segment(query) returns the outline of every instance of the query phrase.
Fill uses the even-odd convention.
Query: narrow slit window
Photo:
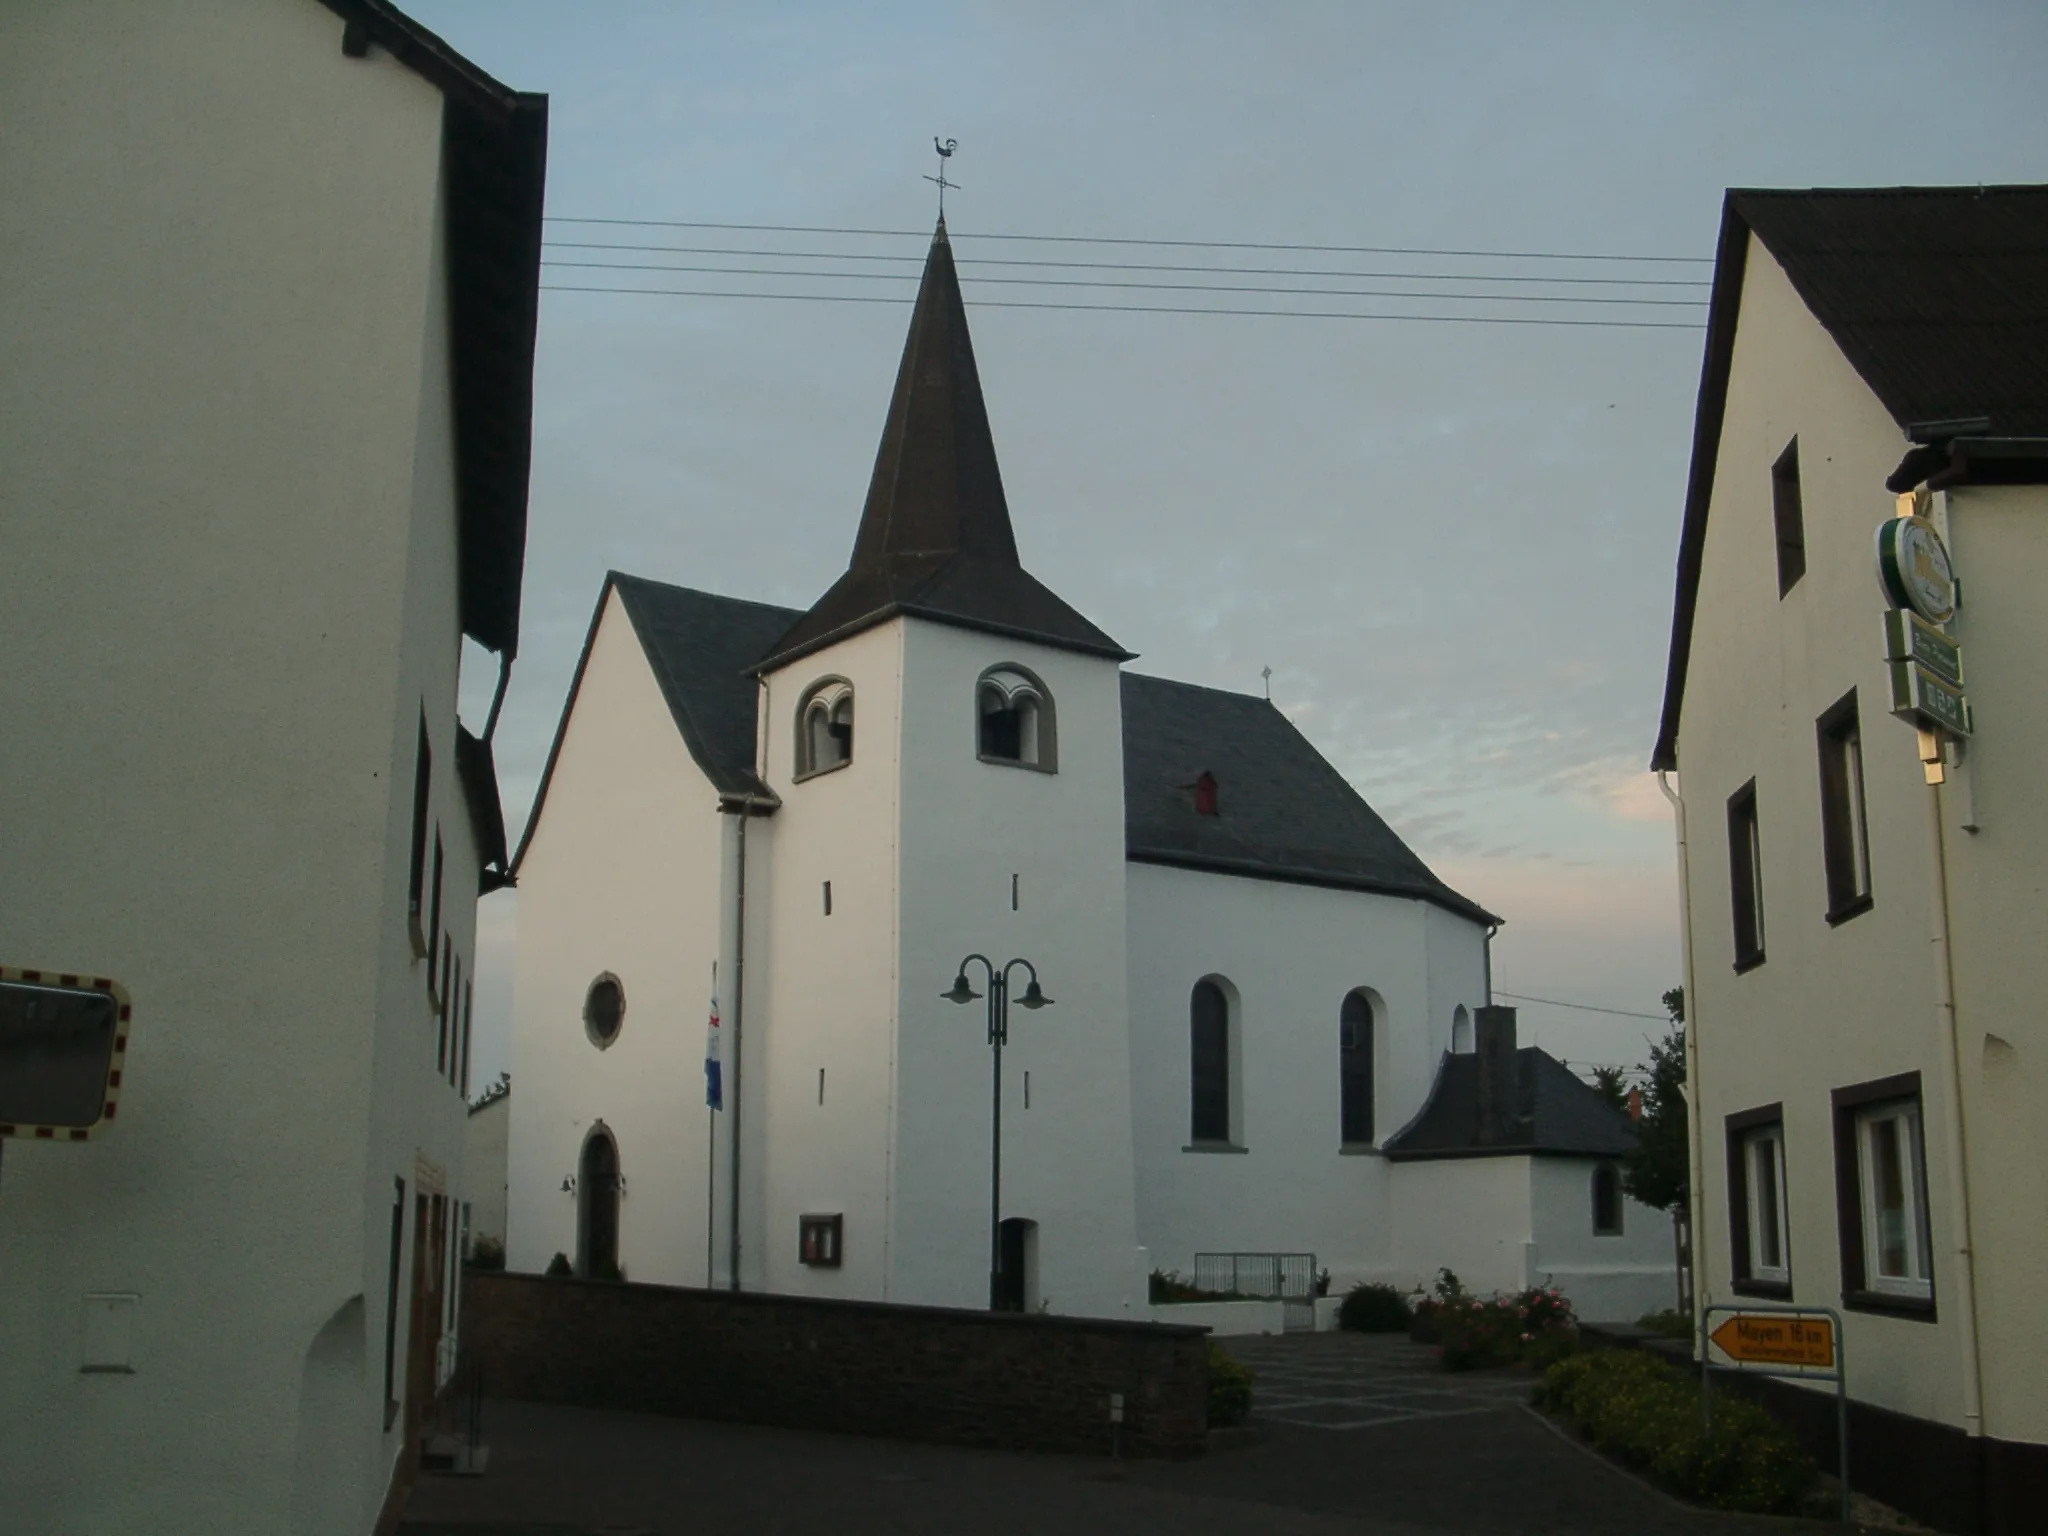
[[[1860,731],[1856,699],[1853,692],[1818,720],[1817,729],[1821,792],[1823,847],[1828,899],[1827,921],[1835,924],[1866,910],[1871,903],[1871,884]]]
[[[1374,1020],[1371,1001],[1360,991],[1347,994],[1340,1010],[1340,1104],[1341,1142],[1347,1146],[1370,1146],[1374,1136],[1374,1084],[1373,1080]]]
[[[1202,980],[1192,990],[1190,1006],[1191,1082],[1191,1140],[1196,1143],[1227,1144],[1231,1142],[1229,1009],[1228,998],[1214,981]]]
[[[423,924],[431,785],[431,751],[426,722],[422,713],[419,723],[416,757],[408,891],[408,919],[416,955],[430,953],[430,935]]]
[[[471,978],[464,983],[461,1037],[461,1055],[459,1079],[459,1091],[467,1098],[469,1091],[474,992],[474,982]]]
[[[437,826],[433,839],[430,920],[427,930],[428,987],[430,995],[438,996],[445,972],[436,964],[442,941],[441,925],[444,866],[444,850],[440,832]]]
[[[1772,466],[1772,496],[1780,596],[1785,596],[1804,574],[1806,567],[1798,442],[1795,436]]]
[[[833,907],[832,882],[828,880],[822,883],[822,905],[823,915],[828,917],[832,915]]]
[[[1735,969],[1744,971],[1763,962],[1765,951],[1759,824],[1755,780],[1751,781],[1728,800],[1728,828]]]

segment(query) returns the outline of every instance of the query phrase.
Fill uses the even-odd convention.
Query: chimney
[[[1475,1039],[1478,1075],[1478,1140],[1481,1145],[1503,1145],[1517,1140],[1519,1100],[1517,1074],[1516,1009],[1509,1007],[1486,1005],[1475,1011]]]
[[[1640,1087],[1632,1087],[1628,1092],[1626,1102],[1627,1112],[1633,1124],[1640,1125],[1643,1111],[1643,1094]]]

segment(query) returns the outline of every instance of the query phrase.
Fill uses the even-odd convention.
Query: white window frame
[[[1914,1100],[1897,1100],[1858,1107],[1853,1114],[1861,1218],[1865,1290],[1878,1295],[1932,1300],[1931,1236],[1929,1231],[1920,1105]],[[1896,1128],[1901,1163],[1903,1231],[1906,1273],[1886,1274],[1881,1266],[1884,1244],[1880,1230],[1876,1172],[1876,1131],[1887,1124]]]
[[[1012,661],[987,668],[978,679],[975,691],[976,756],[983,763],[1057,773],[1057,726],[1055,708],[1050,690],[1036,673]],[[1020,738],[1016,757],[987,751],[982,738],[984,715],[1005,710],[1018,710]]]
[[[1754,1281],[1791,1285],[1790,1237],[1783,1123],[1773,1122],[1742,1133],[1740,1143],[1748,1227],[1748,1277]],[[1771,1265],[1764,1259],[1766,1232],[1774,1238],[1779,1262]],[[1772,1166],[1770,1179],[1766,1181],[1759,1166],[1761,1149],[1770,1148]],[[1769,1184],[1772,1220],[1767,1220],[1763,1192]]]

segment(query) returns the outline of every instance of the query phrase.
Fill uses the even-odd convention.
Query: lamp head
[[[957,974],[951,989],[940,995],[946,1000],[963,1005],[982,996],[972,988],[963,969]]]
[[[1018,1000],[1018,1006],[1033,1011],[1052,1004],[1054,1000],[1044,994],[1038,982],[1034,977],[1028,984],[1024,993]]]

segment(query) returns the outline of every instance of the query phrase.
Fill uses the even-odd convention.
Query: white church
[[[1192,1272],[1198,1253],[1311,1253],[1340,1291],[1359,1278],[1415,1284],[1448,1265],[1477,1290],[1556,1282],[1592,1317],[1629,1317],[1672,1302],[1671,1224],[1620,1194],[1615,1161],[1631,1142],[1628,1120],[1541,1050],[1515,1047],[1511,1010],[1487,1010],[1490,912],[1442,883],[1269,701],[1125,671],[1131,654],[1021,567],[944,223],[928,258],[848,572],[805,613],[613,572],[604,585],[513,872],[520,892],[507,1244],[510,1269],[538,1272],[563,1254],[582,1275],[866,1300],[1147,1318],[1149,1271]],[[1014,968],[1000,1072],[1000,1206],[991,1203],[997,1084],[987,1001],[949,998],[960,975],[985,1000],[990,977],[973,954]],[[720,1108],[707,1104],[707,1037],[718,1036]]]

